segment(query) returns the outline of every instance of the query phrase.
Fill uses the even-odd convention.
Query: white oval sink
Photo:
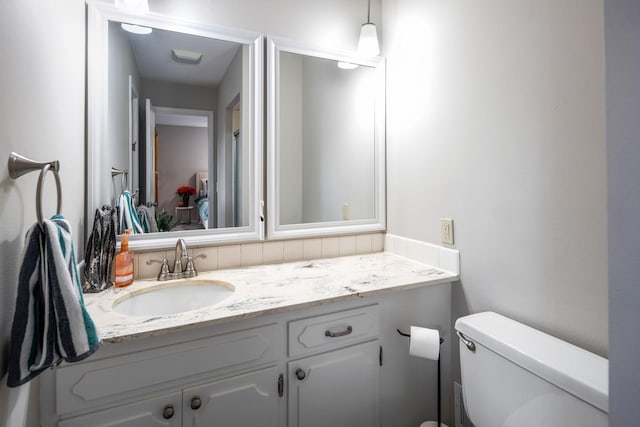
[[[115,301],[113,305],[113,310],[119,313],[132,316],[154,316],[172,314],[195,310],[215,304],[229,297],[235,290],[232,284],[218,281],[186,279],[161,285],[135,292]]]

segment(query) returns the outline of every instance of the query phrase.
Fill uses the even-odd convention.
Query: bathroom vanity
[[[448,361],[450,344],[450,282],[458,278],[454,274],[387,253],[373,254],[200,273],[198,280],[218,280],[234,286],[233,293],[215,305],[175,314],[135,316],[120,314],[112,308],[123,300],[159,286],[171,286],[171,282],[137,281],[130,287],[85,295],[87,307],[101,333],[103,344],[97,353],[80,363],[62,365],[43,376],[41,418],[44,426],[210,426],[342,426],[411,425],[435,414],[436,362],[409,357],[407,339],[396,332],[396,328],[407,330],[412,323],[439,329],[445,340],[441,354]],[[443,363],[443,396],[448,396],[448,363]]]
[[[150,232],[130,237],[130,247],[136,252],[168,250],[181,238],[192,248],[236,249],[234,261],[243,266],[240,243],[263,256],[258,242],[309,238],[318,255],[297,257],[326,259],[212,271],[187,282],[139,280],[126,288],[85,295],[85,302],[104,342],[98,352],[81,363],[65,364],[43,375],[41,417],[44,426],[326,426],[356,427],[417,425],[436,414],[436,362],[408,356],[409,340],[396,332],[416,325],[437,328],[446,341],[441,348],[443,396],[448,396],[451,325],[450,284],[458,275],[385,252],[332,258],[336,255],[375,252],[371,238],[363,251],[356,243],[385,230],[385,58],[366,58],[347,51],[324,48],[260,32],[216,26],[202,13],[203,22],[189,22],[170,15],[128,13],[103,0],[87,0],[87,212],[92,212],[125,190],[137,195],[139,203],[171,210],[176,186],[161,186],[156,175],[173,176],[172,167],[182,163],[173,158],[167,165],[155,164],[166,127],[194,119],[206,132],[205,148],[189,157],[188,167],[180,166],[181,183],[194,183],[207,204],[201,230]],[[171,63],[160,66],[135,52],[154,53],[164,60],[175,46],[212,57],[217,49],[230,53],[210,62],[222,65],[219,82],[195,80],[189,72],[175,79]],[[222,291],[224,298],[205,305],[204,286]],[[130,179],[115,184],[109,168],[128,170]],[[149,31],[143,38],[122,31],[132,23]],[[439,260],[439,249],[427,248],[425,252]],[[194,85],[206,87],[192,97]],[[167,70],[171,80],[157,76]],[[232,128],[236,113],[240,129]],[[198,294],[184,298],[188,288]],[[161,252],[148,257],[170,258]],[[188,306],[194,301],[204,303],[199,307]]]

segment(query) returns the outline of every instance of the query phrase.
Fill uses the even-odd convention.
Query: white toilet
[[[459,318],[455,325],[459,340],[463,399],[469,417],[476,427],[602,427],[608,425],[608,360],[578,347],[493,312],[484,312]]]

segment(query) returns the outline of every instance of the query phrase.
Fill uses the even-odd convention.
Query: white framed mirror
[[[287,40],[269,37],[267,41],[267,208],[267,239],[289,238],[376,231],[385,229],[385,65],[383,58],[364,59],[350,53],[321,50]]]
[[[87,100],[88,104],[86,235],[90,234],[95,210],[107,203],[114,206],[120,193],[127,189],[132,195],[136,206],[144,205],[157,215],[174,217],[167,227],[152,227],[130,237],[130,247],[138,250],[171,247],[180,236],[190,244],[200,244],[260,240],[264,237],[261,207],[263,198],[263,139],[264,37],[256,32],[224,28],[184,21],[154,13],[131,15],[115,8],[111,2],[88,0]],[[151,30],[147,35],[125,31],[123,23]],[[176,192],[183,187],[190,187],[196,193],[184,199]],[[111,168],[127,171],[127,179],[111,177]]]

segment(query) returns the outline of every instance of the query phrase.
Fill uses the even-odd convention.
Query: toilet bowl
[[[469,418],[476,427],[604,427],[608,425],[608,360],[571,344],[493,312],[483,312],[459,318],[454,325],[459,337],[461,375],[464,402]]]

